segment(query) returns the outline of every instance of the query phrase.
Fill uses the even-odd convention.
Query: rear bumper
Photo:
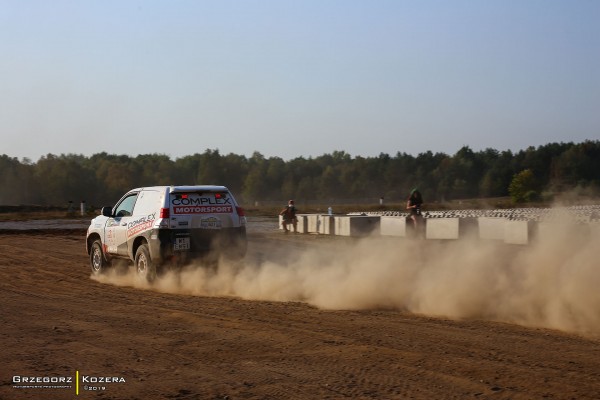
[[[237,228],[213,229],[157,229],[151,233],[149,246],[152,259],[161,264],[175,258],[187,259],[204,257],[210,255],[221,256],[233,258],[244,258],[247,249],[246,226]],[[174,250],[175,238],[189,238],[190,242],[190,250]]]

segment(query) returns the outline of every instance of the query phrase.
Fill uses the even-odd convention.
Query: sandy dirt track
[[[249,301],[231,297],[211,297],[166,293],[108,284],[91,280],[82,231],[0,233],[0,315],[2,321],[0,355],[0,399],[60,399],[83,398],[120,399],[461,399],[600,399],[600,340],[566,333],[477,320],[462,321],[414,315],[405,311],[380,309],[352,311],[319,309],[300,302]],[[275,233],[250,235],[249,261],[302,252],[315,239]],[[77,370],[81,376],[122,377],[126,382],[90,385],[107,387],[101,392],[86,391],[81,381],[77,397],[74,381],[70,389],[16,388],[12,377],[75,377]],[[334,240],[319,246],[336,246]]]

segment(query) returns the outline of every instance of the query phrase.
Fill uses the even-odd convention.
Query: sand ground
[[[600,340],[562,332],[479,320],[454,320],[423,316],[396,309],[324,310],[301,302],[251,301],[229,296],[203,296],[168,293],[103,283],[91,279],[82,231],[33,231],[0,233],[0,340],[0,399],[62,399],[83,398],[124,399],[488,399],[600,399]],[[262,260],[302,251],[312,239],[277,233],[250,235],[248,260]],[[75,377],[79,371],[79,396],[73,380],[70,388],[17,388],[13,377]],[[88,382],[95,377],[117,378],[118,382],[100,383]],[[319,246],[336,246],[336,240]]]

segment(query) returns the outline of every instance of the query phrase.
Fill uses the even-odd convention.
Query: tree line
[[[377,200],[384,197],[389,202],[404,201],[412,188],[418,187],[427,202],[462,199],[512,196],[517,203],[534,200],[549,194],[580,188],[598,194],[600,187],[600,141],[586,141],[579,143],[552,143],[515,152],[490,149],[475,151],[465,145],[453,155],[428,151],[414,156],[400,151],[393,156],[383,153],[375,157],[351,156],[342,150],[312,158],[299,157],[286,161],[278,157],[265,157],[257,151],[249,157],[232,153],[225,155],[214,149],[175,159],[163,154],[147,154],[135,156],[100,153],[88,157],[75,154],[45,155],[36,162],[26,159],[19,160],[4,154],[0,156],[0,205],[38,204],[43,205],[65,205],[70,201],[77,203],[82,200],[97,206],[114,204],[130,188],[155,185],[215,184],[228,186],[241,204],[252,205],[257,202],[282,201],[293,198],[299,201],[321,201],[325,202]]]

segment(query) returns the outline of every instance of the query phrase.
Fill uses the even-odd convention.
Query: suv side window
[[[134,206],[138,197],[138,193],[134,193],[126,197],[116,206],[115,211],[115,215],[118,219],[118,217],[130,216],[132,215]]]
[[[135,205],[134,215],[149,215],[154,212],[155,212],[161,208],[163,197],[163,193],[159,191],[153,190],[147,190],[145,189],[139,193],[138,200]]]

